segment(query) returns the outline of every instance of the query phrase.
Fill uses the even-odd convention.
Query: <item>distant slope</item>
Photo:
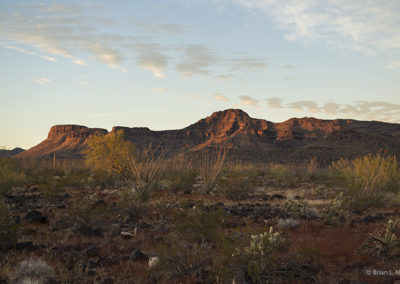
[[[0,150],[0,157],[12,157],[26,150],[23,149],[21,148],[16,147],[18,148],[15,148],[11,150]]]
[[[394,154],[400,155],[400,124],[395,124],[372,121],[362,121],[338,119],[334,120],[324,120],[313,118],[293,118],[281,123],[275,123],[260,119],[251,118],[248,114],[239,109],[230,109],[217,112],[185,128],[177,130],[154,131],[143,127],[114,127],[110,133],[120,130],[124,131],[126,138],[140,147],[150,144],[166,146],[170,154],[185,151],[195,152],[230,144],[232,148],[231,153],[240,159],[264,161],[296,161],[315,157],[322,163],[327,163],[342,157],[351,158],[360,155],[376,152],[381,148],[385,149]],[[49,133],[48,138],[38,145],[16,156],[19,157],[39,157],[49,155],[55,152],[58,157],[71,157],[78,158],[82,156],[81,151],[86,148],[88,139],[94,134],[107,135],[107,129],[93,129],[82,126],[72,125],[61,125],[52,127]]]

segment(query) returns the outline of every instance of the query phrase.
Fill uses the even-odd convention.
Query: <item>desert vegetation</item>
[[[321,283],[388,282],[400,279],[400,275],[395,275],[400,255],[400,228],[398,224],[400,193],[400,173],[396,158],[386,153],[379,153],[348,160],[343,159],[322,168],[314,158],[285,164],[271,163],[244,164],[230,159],[228,147],[192,154],[183,153],[173,156],[166,156],[165,149],[157,145],[140,148],[125,140],[123,132],[117,132],[112,135],[94,137],[90,141],[85,160],[33,160],[0,158],[0,283],[31,283]],[[392,271],[393,275],[373,276],[365,272],[375,270]]]

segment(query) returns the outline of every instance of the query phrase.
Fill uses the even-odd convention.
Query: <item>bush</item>
[[[347,182],[348,189],[344,193],[345,197],[347,197],[350,208],[355,211],[362,211],[372,205],[378,205],[382,204],[386,193],[389,192],[398,191],[400,186],[400,177],[399,170],[396,158],[391,156],[387,156],[380,154],[375,154],[357,158],[351,162],[347,161],[339,161],[335,166],[344,177]]]
[[[208,152],[204,153],[203,158],[198,158],[199,168],[199,173],[202,180],[202,185],[204,192],[208,193],[212,191],[215,187],[217,181],[222,171],[224,165],[225,159],[230,148],[220,148],[216,154]]]
[[[0,157],[0,195],[3,195],[8,193],[13,187],[22,185],[23,184],[25,180],[25,176],[17,160],[10,158],[6,158]]]
[[[192,186],[196,176],[196,172],[192,165],[191,160],[189,160],[182,154],[173,157],[167,161],[163,175],[163,179],[165,180],[167,188],[172,192],[176,192],[183,189],[190,189]]]
[[[2,200],[0,200],[0,251],[4,249],[5,250],[16,246],[17,241],[19,225],[15,224],[14,223],[11,216],[9,209],[6,203]]]
[[[341,221],[344,219],[348,212],[347,211],[344,207],[344,199],[342,191],[340,194],[336,196],[333,200],[331,200],[329,205],[324,207],[321,211],[321,217],[324,222],[325,223],[331,225],[336,225]]]
[[[221,208],[215,209],[208,208],[198,203],[191,209],[187,213],[179,212],[175,217],[173,227],[174,232],[182,239],[186,240],[192,243],[215,243],[219,240],[220,236],[219,232],[225,228],[225,222],[224,213]]]
[[[39,259],[30,258],[19,263],[14,272],[11,278],[13,279],[13,283],[46,283],[51,280],[54,280],[55,274],[54,269],[45,262],[43,260]]]
[[[225,179],[221,179],[217,187],[217,192],[221,194],[228,199],[233,200],[242,200],[248,198],[249,194],[253,193],[255,188],[254,183],[250,178],[242,176],[232,176]]]
[[[399,220],[394,221],[390,220],[387,223],[386,229],[384,233],[378,233],[376,237],[374,234],[369,234],[367,242],[367,246],[372,241],[373,245],[368,247],[372,252],[378,256],[387,257],[397,256],[400,251],[400,240],[395,234],[395,230]]]
[[[299,199],[301,200],[289,200],[285,205],[286,209],[290,215],[291,214],[294,218],[298,218],[313,219],[317,217],[317,213],[316,210],[310,207],[308,202],[304,199]]]
[[[277,265],[277,253],[284,251],[286,247],[284,238],[281,232],[273,232],[273,227],[270,227],[270,231],[257,235],[251,235],[250,246],[243,249],[244,251],[238,250],[238,255],[242,256],[247,264],[247,274],[254,283],[267,283],[276,281],[275,277]]]

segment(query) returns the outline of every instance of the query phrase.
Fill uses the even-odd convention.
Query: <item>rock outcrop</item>
[[[78,125],[57,125],[50,128],[47,139],[36,146],[17,155],[17,157],[42,157],[51,156],[55,153],[58,158],[82,158],[82,152],[87,146],[88,139],[94,135],[104,135],[108,134],[108,131],[104,129],[94,128],[90,128]]]
[[[215,112],[211,115],[185,128],[177,130],[153,131],[145,127],[136,127],[132,128],[119,126],[113,127],[111,133],[118,131],[123,131],[126,138],[131,141],[139,147],[144,147],[149,144],[165,146],[169,154],[181,152],[196,152],[229,144],[233,155],[240,159],[268,161],[296,161],[315,157],[323,164],[342,157],[350,158],[375,152],[382,148],[394,154],[400,155],[400,146],[398,142],[400,137],[400,124],[396,124],[372,121],[362,121],[338,119],[334,120],[324,120],[313,118],[293,118],[281,123],[275,123],[265,120],[252,118],[245,112],[239,109],[229,109],[224,111]],[[38,145],[16,156],[21,157],[39,157],[53,154],[55,152],[58,157],[78,158],[82,156],[82,152],[87,146],[87,142],[93,134],[108,135],[107,129],[94,129],[76,125],[59,125],[51,128],[47,139]]]

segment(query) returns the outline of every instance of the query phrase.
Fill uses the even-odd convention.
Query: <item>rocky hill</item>
[[[230,144],[232,148],[231,154],[239,159],[263,161],[297,161],[315,157],[323,164],[342,157],[351,158],[360,155],[376,152],[383,148],[393,154],[400,154],[400,124],[395,124],[371,121],[341,120],[324,120],[313,118],[293,118],[281,123],[275,123],[265,120],[252,118],[245,112],[239,109],[229,109],[217,112],[185,128],[177,130],[154,131],[144,127],[114,127],[110,133],[120,130],[124,131],[125,137],[140,147],[144,147],[150,143],[167,147],[169,154],[185,151],[194,152]],[[51,155],[56,152],[57,157],[82,158],[82,150],[86,148],[88,139],[93,135],[108,135],[108,131],[104,129],[94,129],[76,125],[59,125],[51,128],[47,139],[38,145],[17,155],[19,157],[41,157]]]
[[[23,149],[21,148],[16,147],[18,148],[11,149],[13,150],[1,149],[0,152],[0,157],[12,157],[26,150]]]

